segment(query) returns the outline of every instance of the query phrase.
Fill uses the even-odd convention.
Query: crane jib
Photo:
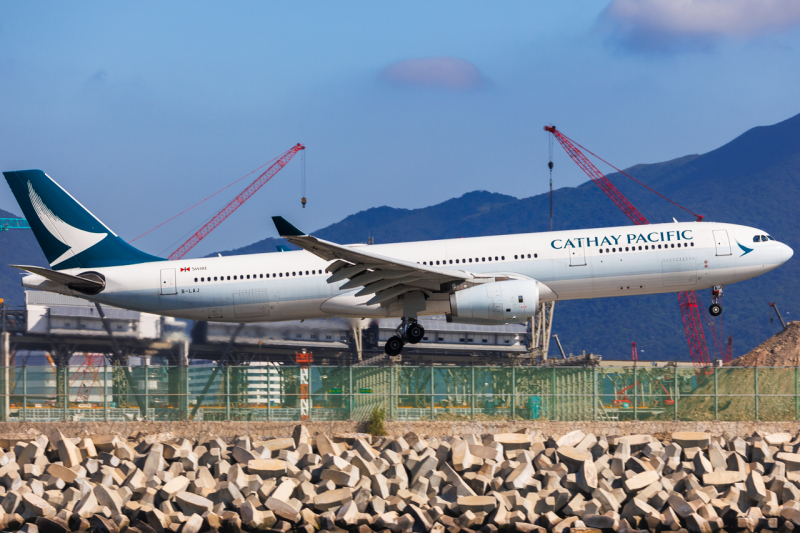
[[[168,257],[168,260],[177,260],[183,257],[196,245],[217,227],[275,175],[301,150],[305,150],[304,146],[299,143],[286,152],[272,165],[254,181],[241,193],[191,237]]]

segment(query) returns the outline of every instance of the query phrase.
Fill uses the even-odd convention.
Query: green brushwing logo
[[[753,250],[754,249],[743,246],[740,242],[739,244],[738,239],[736,242],[743,252],[741,256],[740,257],[744,256],[753,251]]]

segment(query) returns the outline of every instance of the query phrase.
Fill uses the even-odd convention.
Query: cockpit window
[[[761,237],[761,241],[764,242],[768,242],[769,239],[767,235],[762,235]]]
[[[774,240],[771,236],[767,235],[767,239],[770,240]]]
[[[755,237],[754,235],[753,242],[760,242],[760,237],[761,236],[757,235]]]

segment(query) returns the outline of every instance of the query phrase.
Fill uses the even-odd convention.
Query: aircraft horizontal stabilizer
[[[90,273],[80,276],[75,276],[41,267],[20,265],[9,265],[9,266],[41,276],[49,280],[65,285],[71,289],[87,294],[96,294],[102,291],[105,287],[105,282],[98,274]]]

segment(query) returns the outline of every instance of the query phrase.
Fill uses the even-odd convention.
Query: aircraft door
[[[160,287],[160,295],[170,295],[177,294],[176,277],[176,269],[172,268],[173,269],[161,269],[160,274],[160,278],[161,282]]]
[[[714,230],[713,232],[716,248],[716,255],[721,256],[732,255],[728,234],[726,230]]]
[[[585,249],[582,247],[571,247],[567,249],[570,256],[570,266],[586,266]]]

